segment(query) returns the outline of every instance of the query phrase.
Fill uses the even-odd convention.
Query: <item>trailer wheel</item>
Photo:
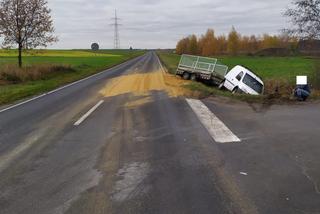
[[[224,87],[225,80],[223,80],[218,87],[221,91],[222,89],[223,91]]]
[[[190,80],[195,81],[197,80],[197,78],[196,74],[191,74],[190,79]]]
[[[183,79],[188,80],[190,79],[190,74],[188,72],[184,72],[183,77]]]

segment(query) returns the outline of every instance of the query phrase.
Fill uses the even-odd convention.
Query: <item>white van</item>
[[[244,93],[254,95],[259,95],[263,94],[264,90],[264,84],[262,80],[252,72],[246,68],[242,66],[237,65],[231,70],[226,75],[224,80],[219,86],[220,89],[225,88],[232,92],[233,93]]]

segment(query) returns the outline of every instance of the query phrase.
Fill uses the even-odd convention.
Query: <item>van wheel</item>
[[[197,80],[196,74],[191,74],[190,79],[190,80],[195,81]]]
[[[183,74],[183,79],[185,80],[189,80],[190,78],[190,74],[186,72]]]
[[[226,80],[222,81],[218,87],[221,91],[222,90],[224,89],[224,85],[225,81]]]
[[[235,87],[232,92],[232,94],[237,94],[238,92],[238,87]]]

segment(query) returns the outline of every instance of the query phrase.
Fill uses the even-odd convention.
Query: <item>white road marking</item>
[[[240,176],[241,175],[247,176],[249,174],[245,172],[240,172]]]
[[[4,109],[0,110],[0,113],[7,111],[14,108],[30,102],[34,100],[38,99],[47,95],[48,94],[43,94],[39,96],[38,96],[22,102],[12,106],[8,107]]]
[[[11,151],[8,154],[0,155],[0,173],[4,170],[15,160],[17,156],[31,147],[35,142],[39,140],[40,136],[37,132],[37,134],[29,138],[28,136],[25,141],[16,147]]]
[[[166,71],[163,66],[158,56],[156,54],[157,59],[162,71],[166,73]]]
[[[102,100],[100,101],[93,107],[84,115],[75,123],[74,122],[74,126],[78,126],[92,114],[104,101]]]
[[[0,113],[2,113],[6,111],[10,110],[19,106],[26,104],[30,102],[38,99],[43,97],[57,92],[63,89],[67,88],[71,86],[87,80],[99,75],[100,75],[110,70],[115,69],[125,64],[126,64],[131,61],[140,57],[142,57],[140,56],[133,59],[131,59],[115,66],[106,70],[102,71],[98,73],[85,78],[72,83],[66,85],[51,91],[35,97],[19,103],[8,107],[3,109],[0,109]],[[143,56],[145,55],[141,55]]]
[[[237,142],[241,142],[241,141],[237,136],[233,134],[231,130],[217,117],[199,100],[190,99],[186,99],[186,100],[190,106],[201,122],[215,141],[218,143],[226,143]]]

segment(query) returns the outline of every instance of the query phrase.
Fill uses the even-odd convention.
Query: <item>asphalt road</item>
[[[218,98],[209,98],[202,101],[205,106],[224,123],[242,142],[218,143],[183,97],[175,97],[163,90],[152,74],[161,69],[157,56],[151,52],[93,77],[34,100],[0,113],[0,214],[45,214],[72,213],[76,214],[129,213],[249,213],[283,213],[320,213],[320,103],[274,106],[254,105]]]

